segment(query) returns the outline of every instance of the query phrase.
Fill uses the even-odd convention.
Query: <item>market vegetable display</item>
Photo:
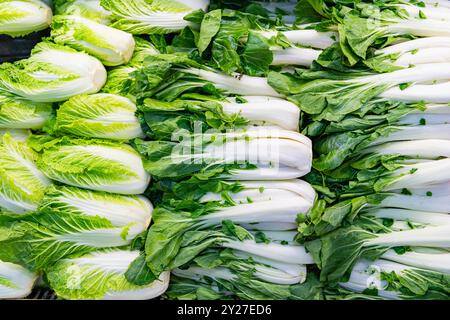
[[[191,0],[87,0],[53,1],[52,9],[38,0],[14,1],[0,1],[0,34],[17,38],[49,27],[49,35],[36,45],[28,59],[0,64],[0,299],[33,297],[34,287],[54,293],[58,299],[131,300],[165,299],[180,300],[446,300],[450,299],[450,6],[445,0],[404,1],[400,0],[287,0],[283,1]]]

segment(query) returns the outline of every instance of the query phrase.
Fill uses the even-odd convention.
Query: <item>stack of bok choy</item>
[[[298,133],[300,112],[297,106],[281,98],[268,86],[266,78],[247,76],[237,78],[208,67],[203,67],[182,53],[154,55],[145,59],[143,65],[135,75],[135,85],[141,90],[137,96],[139,115],[143,130],[151,140],[135,139],[134,146],[145,157],[144,166],[155,180],[149,194],[158,204],[153,213],[153,223],[148,232],[145,245],[147,270],[156,277],[163,271],[173,270],[173,284],[166,295],[171,298],[203,298],[200,293],[204,290],[211,292],[210,298],[219,298],[225,295],[245,299],[309,299],[321,297],[320,285],[313,275],[308,273],[306,266],[313,263],[312,256],[294,241],[297,217],[309,211],[314,204],[315,192],[308,183],[298,179],[311,171],[312,145],[308,138]],[[177,283],[196,281],[189,293]]]
[[[314,207],[299,224],[297,240],[304,244],[321,270],[320,279],[330,285],[329,298],[441,299],[448,299],[450,274],[448,268],[449,261],[450,165],[450,96],[447,89],[450,83],[450,53],[448,49],[450,24],[448,7],[423,3],[416,4],[393,1],[379,2],[365,1],[349,4],[345,1],[315,1],[302,1],[304,6],[311,5],[325,19],[331,19],[338,24],[339,43],[327,48],[308,69],[296,69],[295,73],[271,72],[268,80],[278,92],[300,107],[309,116],[303,133],[313,138],[314,146],[313,172],[306,178],[320,194]]]

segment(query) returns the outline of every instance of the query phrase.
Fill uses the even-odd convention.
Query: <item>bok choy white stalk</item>
[[[386,61],[398,66],[408,67],[414,65],[432,63],[442,63],[449,62],[450,50],[450,37],[429,37],[425,38],[420,38],[400,43],[377,50],[373,59],[379,60],[383,59]],[[374,60],[371,64],[376,63]]]
[[[278,126],[283,129],[293,131],[298,131],[300,115],[300,109],[292,103],[283,99],[273,97],[261,96],[244,96],[239,99],[233,98],[229,98],[227,102],[222,103],[223,109],[226,113],[231,114],[236,113],[249,121],[249,124],[258,125]]]
[[[252,232],[253,237],[260,237],[263,239],[250,239],[238,240],[231,239],[219,243],[219,246],[236,250],[240,250],[250,254],[262,257],[262,258],[271,259],[282,262],[296,264],[313,264],[314,262],[313,258],[306,248],[297,244],[294,239],[296,233],[293,231],[261,231],[261,232]]]
[[[321,51],[308,48],[302,48],[290,47],[292,48],[280,49],[274,51],[274,55],[272,65],[290,65],[307,66],[307,67],[311,66],[313,62],[319,58]]]
[[[239,74],[228,75],[211,70],[195,68],[189,68],[182,71],[191,74],[213,84],[219,89],[230,94],[254,96],[262,96],[264,95],[272,97],[283,97],[278,93],[267,83],[267,79],[262,77],[255,77]]]
[[[450,273],[450,253],[446,250],[434,252],[427,252],[432,250],[428,249],[424,252],[418,251],[409,251],[399,255],[393,250],[389,250],[385,252],[382,256],[382,258],[388,260],[393,261],[407,265],[413,266],[425,269],[448,274]]]
[[[319,49],[323,49],[327,48],[335,43],[337,34],[332,32],[319,32],[315,30],[311,29],[306,29],[302,30],[298,30],[280,31],[281,32],[273,31],[266,31],[260,32],[264,37],[268,39],[275,37],[280,34],[284,37],[290,42],[295,45],[300,45],[303,47],[309,47]]]

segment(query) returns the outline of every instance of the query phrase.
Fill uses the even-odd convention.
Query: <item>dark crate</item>
[[[14,38],[4,35],[0,35],[0,62],[10,62],[29,57],[31,51],[37,43],[41,41],[43,37],[49,37],[49,30],[38,32],[32,34],[25,37],[18,38]]]

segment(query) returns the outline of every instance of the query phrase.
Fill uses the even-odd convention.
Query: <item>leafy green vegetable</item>
[[[206,299],[217,299],[217,296],[227,296],[226,292],[241,299],[286,299],[293,300],[316,299],[321,297],[321,287],[315,276],[302,274],[307,271],[299,266],[280,263],[266,259],[246,255],[226,249],[218,252],[206,253],[196,258],[187,266],[173,271],[175,276],[197,281],[197,288],[187,287],[191,290],[186,293],[186,287],[171,286],[166,294],[171,298]],[[202,285],[212,288],[205,292]]]
[[[121,0],[101,0],[102,7],[111,12],[115,21],[111,26],[115,28],[135,34],[164,34],[179,31],[190,23],[183,19],[189,14],[200,9],[206,10],[209,1],[199,0],[195,0],[187,2],[180,1],[148,0],[136,0],[132,2]]]
[[[223,105],[218,101],[176,100],[172,102],[165,102],[147,98],[139,108],[141,114],[140,118],[147,128],[146,133],[149,137],[161,139],[170,140],[174,132],[182,129],[194,133],[194,131],[206,131],[209,129],[215,129],[221,131],[230,128],[246,126],[249,122],[238,113],[230,114],[225,111]]]
[[[447,236],[449,225],[431,226],[408,230],[396,231],[392,231],[371,219],[366,219],[357,225],[341,228],[313,241],[306,242],[305,246],[312,254],[321,271],[321,280],[330,282],[339,281],[353,266],[360,257],[373,260],[381,256],[390,248],[415,246],[416,247],[435,247],[437,248],[446,247],[448,241]],[[397,261],[396,256],[401,256],[401,253],[389,258],[393,261]],[[360,227],[364,225],[365,229]]]
[[[403,83],[416,82],[423,83],[438,79],[447,80],[449,75],[441,68],[446,64],[426,64],[382,74],[361,75],[353,78],[348,75],[331,71],[305,72],[299,71],[297,78],[287,75],[282,75],[274,73],[269,74],[269,83],[281,87],[277,90],[281,92],[289,92],[289,100],[297,104],[305,112],[312,115],[313,120],[319,121],[323,120],[338,122],[351,113],[359,112],[366,104],[370,104],[377,97],[388,99],[397,94],[398,86]],[[448,98],[431,91],[413,85],[402,92],[403,99],[396,99],[417,103],[424,101],[432,103],[446,103]],[[282,83],[275,84],[281,80],[286,83],[294,81],[295,85],[282,89]],[[410,95],[415,91],[415,96]],[[415,98],[420,95],[420,99]]]
[[[1,137],[0,144],[0,208],[7,211],[20,214],[36,210],[44,195],[46,187],[50,185],[50,181],[39,170],[36,165],[39,156],[23,142],[16,139],[8,133]]]
[[[0,261],[0,299],[13,299],[24,298],[28,296],[31,292],[32,288],[37,277],[37,275],[31,272],[24,268],[19,265],[6,262]]]
[[[53,111],[51,104],[45,103],[37,103],[22,99],[22,98],[6,94],[0,94],[0,128],[23,129],[42,129],[51,116]]]
[[[116,66],[126,64],[131,59],[135,47],[135,43],[132,35],[123,31],[115,29],[85,18],[73,15],[59,15],[54,17],[52,24],[52,30],[51,35],[55,43],[72,47],[76,49],[87,53],[98,58],[105,66]]]
[[[309,185],[299,180],[276,181],[232,182],[227,182],[220,180],[213,180],[203,181],[192,178],[180,183],[165,186],[163,199],[154,213],[154,223],[147,234],[147,251],[152,255],[153,259],[168,259],[164,256],[178,252],[184,238],[189,234],[214,234],[212,230],[216,229],[225,221],[231,221],[236,224],[244,225],[249,230],[284,230],[295,229],[295,220],[297,216],[307,212],[313,205],[315,193]],[[301,249],[289,258],[307,261],[305,257],[292,258],[301,253]],[[257,231],[253,238],[258,248],[260,235]],[[280,252],[277,256],[272,256],[269,249],[267,249],[270,256],[275,260],[282,259]],[[284,249],[278,249],[296,251],[296,249],[288,246]],[[272,241],[265,235],[265,244]],[[245,245],[239,250],[246,250]],[[219,243],[224,240],[216,239]],[[260,250],[264,250],[263,243]],[[191,188],[194,184],[196,189]],[[164,187],[163,183],[159,184]]]
[[[345,15],[339,28],[341,47],[342,45],[352,51],[346,54],[350,57],[354,55],[364,59],[369,48],[373,44],[381,38],[393,35],[407,35],[427,37],[434,36],[447,36],[450,31],[448,28],[448,22],[436,20],[418,20],[414,13],[409,13],[402,8],[388,7],[390,9],[381,9],[375,5],[367,4],[360,4],[357,9]],[[423,11],[417,11],[418,14]],[[415,6],[411,5],[412,9]]]
[[[362,260],[357,263],[353,269],[348,282],[344,282],[340,284],[343,287],[358,292],[369,289],[376,289],[376,294],[387,299],[420,299],[447,300],[449,292],[450,278],[448,274],[440,273],[411,267],[383,260],[377,260],[373,262]]]
[[[74,15],[83,17],[103,24],[107,25],[111,23],[111,13],[104,9],[100,4],[100,0],[54,0],[55,12],[58,15]]]
[[[84,190],[72,187],[62,186],[52,186],[48,188],[39,208],[39,211],[58,213],[61,215],[83,215],[93,217],[102,217],[108,220],[116,227],[122,227],[128,231],[126,239],[133,239],[147,228],[150,223],[153,208],[150,202],[144,196],[125,196],[95,191]]]
[[[256,243],[254,234],[242,227],[234,224],[231,220],[224,220],[217,226],[204,229],[198,227],[190,228],[189,222],[182,222],[178,219],[176,224],[169,223],[180,214],[173,213],[171,214],[166,210],[162,208],[157,208],[154,213],[154,217],[155,225],[153,225],[148,235],[145,250],[147,263],[153,274],[157,275],[166,270],[171,270],[181,266],[189,262],[207,249],[215,247],[229,248],[239,250],[249,254],[286,263],[297,264],[308,264],[312,263],[312,257],[305,251],[304,247],[292,244],[292,240],[295,233],[286,231],[282,231],[278,233],[274,233],[271,243]],[[182,237],[167,238],[162,236],[166,232],[176,233],[185,230]],[[280,242],[286,239],[291,239],[291,245],[284,245]]]
[[[136,80],[133,76],[133,73],[139,69],[137,68],[141,68],[146,57],[158,54],[160,53],[153,44],[141,38],[135,37],[135,49],[132,57],[128,64],[110,69],[108,72],[106,84],[102,89],[102,92],[126,96],[135,101],[135,96],[138,92],[135,92],[136,86],[135,84]]]
[[[42,1],[36,0],[23,0],[19,1],[7,0],[2,0],[0,3],[0,34],[3,34],[15,37],[25,36],[33,32],[40,31],[48,28],[52,20],[52,11],[50,7]]]
[[[47,277],[51,286],[56,292],[59,297],[66,299],[89,299],[116,300],[121,299],[146,300],[154,298],[162,294],[166,289],[169,283],[170,274],[167,272],[163,273],[158,279],[147,285],[135,285],[129,282],[125,276],[129,266],[139,255],[139,251],[112,250],[108,251],[100,251],[77,257],[64,259],[59,261],[47,270]]]
[[[74,186],[96,190],[124,194],[140,194],[145,191],[150,180],[149,176],[144,170],[141,158],[130,146],[104,140],[86,140],[66,137],[56,138],[48,136],[32,136],[29,141],[30,146],[39,153],[38,166],[51,179]]]
[[[281,97],[269,85],[266,78],[234,74],[230,75],[225,74],[204,66],[189,58],[186,53],[178,53],[174,54],[164,54],[147,57],[142,68],[134,74],[136,81],[135,86],[130,88],[129,91],[140,93],[136,96],[140,99],[151,98],[164,101],[172,101],[180,97],[185,94],[201,94],[212,95],[218,98],[223,96],[223,93],[239,95]]]
[[[254,180],[264,174],[264,179],[290,179],[300,177],[309,172],[311,167],[311,143],[309,139],[297,133],[273,128],[256,127],[245,130],[226,133],[190,134],[182,130],[174,133],[175,142],[169,141],[143,141],[138,139],[134,142],[136,148],[145,158],[145,168],[151,175],[159,179],[163,178],[178,179],[184,178],[194,174],[205,177],[218,177],[231,179]]]
[[[128,140],[144,136],[138,119],[135,114],[137,109],[134,103],[127,98],[112,94],[99,93],[91,95],[81,95],[73,97],[66,102],[62,104],[57,113],[54,125],[51,131],[55,134],[60,135],[66,134],[89,138],[101,138],[115,140]]]
[[[0,248],[2,248],[2,259],[25,265],[34,270],[40,270],[45,269],[57,261],[70,255],[78,255],[95,251],[101,248],[123,247],[131,244],[132,240],[146,230],[150,222],[153,207],[146,198],[140,197],[131,197],[84,190],[71,187],[57,186],[49,188],[39,208],[36,212],[13,219],[6,216],[0,220]]]
[[[79,94],[97,93],[106,81],[106,71],[103,65],[96,59],[84,53],[76,51],[70,48],[46,42],[41,42],[33,50],[30,58],[12,63],[5,63],[0,66],[0,92],[8,92],[36,102],[53,102],[62,101]]]

